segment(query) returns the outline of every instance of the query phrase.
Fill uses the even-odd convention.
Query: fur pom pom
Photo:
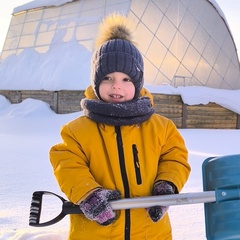
[[[102,23],[100,24],[95,46],[97,48],[101,46],[104,42],[114,39],[121,39],[126,40],[134,44],[132,41],[132,37],[131,33],[132,33],[130,21],[123,15],[116,13],[112,13],[114,14],[109,15],[103,19]]]

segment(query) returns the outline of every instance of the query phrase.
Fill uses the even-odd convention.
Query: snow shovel
[[[211,191],[215,189],[219,192],[218,197],[218,201],[211,203],[204,203],[205,218],[206,232],[206,236],[208,240],[224,240],[229,239],[234,240],[240,239],[240,154],[236,155],[232,155],[226,156],[221,157],[209,158],[204,161],[202,166],[203,182],[203,191]],[[224,199],[224,201],[220,201]]]
[[[172,195],[153,196],[132,198],[128,199],[123,199],[109,202],[114,210],[138,208],[145,208],[158,205],[164,206],[179,205],[202,203],[208,204],[205,211],[206,225],[206,229],[212,229],[207,231],[207,235],[210,230],[212,236],[213,234],[215,224],[212,228],[208,226],[211,225],[211,215],[215,208],[211,211],[211,206],[225,205],[230,207],[225,207],[230,209],[233,207],[231,204],[233,201],[236,205],[237,201],[240,210],[240,155],[236,155],[234,156],[228,156],[220,158],[209,158],[204,161],[203,166],[203,175],[204,189],[208,191],[192,193],[183,193]],[[72,203],[60,196],[54,193],[46,191],[38,191],[33,193],[30,211],[29,226],[42,227],[54,224],[58,222],[68,214],[80,214],[81,212],[79,206]],[[40,222],[42,206],[42,199],[44,195],[50,195],[55,196],[62,201],[62,209],[61,213],[50,221]],[[228,161],[228,165],[232,165],[231,168],[235,170],[233,175],[229,171],[229,174],[221,174],[223,162],[225,162]],[[240,230],[236,230],[238,238],[211,238],[211,236],[207,239],[240,239]],[[213,172],[219,176],[219,184],[215,184]],[[232,164],[229,164],[230,162],[229,158],[233,158]],[[228,184],[223,184],[225,179]],[[234,213],[237,212],[234,206]],[[240,228],[235,224],[236,229]],[[227,236],[232,236],[230,232]],[[207,184],[208,180],[212,183]],[[222,212],[223,216],[225,213],[223,210]],[[240,222],[238,218],[238,225]],[[220,173],[218,170],[220,167]]]
[[[29,226],[40,227],[48,226],[58,222],[62,219],[68,214],[78,214],[82,213],[78,205],[73,204],[73,203],[68,201],[62,197],[54,193],[46,191],[35,191],[32,196],[32,200],[30,209]],[[127,209],[140,208],[145,208],[158,205],[165,206],[190,204],[208,202],[215,202],[216,200],[215,191],[207,191],[209,192],[191,193],[186,193],[171,195],[154,196],[144,197],[140,197],[125,199],[116,200],[110,202],[111,207],[115,210]],[[40,222],[43,198],[44,195],[50,195],[55,196],[62,201],[62,210],[60,214],[53,219],[49,221],[45,222]]]

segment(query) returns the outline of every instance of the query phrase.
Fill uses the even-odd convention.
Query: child
[[[114,13],[103,21],[97,43],[98,47],[92,58],[92,68],[91,85],[85,92],[86,98],[82,100],[81,105],[84,111],[84,115],[63,126],[61,130],[62,142],[52,147],[50,151],[50,158],[54,173],[61,189],[71,202],[77,203],[84,214],[70,215],[71,226],[69,240],[91,240],[112,239],[117,240],[164,239],[172,239],[170,221],[167,213],[168,207],[156,206],[145,209],[132,209],[113,211],[108,201],[123,198],[128,198],[179,193],[187,180],[190,172],[190,167],[187,160],[187,152],[184,141],[172,121],[154,113],[152,96],[143,86],[143,61],[142,56],[131,40],[131,36],[126,17]]]

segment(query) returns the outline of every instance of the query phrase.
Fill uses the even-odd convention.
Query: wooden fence
[[[156,112],[172,120],[178,128],[198,128],[221,129],[240,129],[240,117],[237,113],[233,112],[214,103],[210,103],[206,105],[195,105],[191,106],[183,103],[180,95],[153,94],[154,100],[154,105]],[[38,99],[47,102],[56,113],[62,114],[81,111],[80,104],[80,100],[84,98],[84,91],[57,91],[53,92],[49,91],[26,91],[28,90],[20,91],[0,90],[0,94],[6,97],[12,103],[19,103],[28,98]]]

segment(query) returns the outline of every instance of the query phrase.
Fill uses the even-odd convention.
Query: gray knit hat
[[[109,27],[109,23],[104,25],[102,32],[107,31],[110,35],[104,34],[106,35],[102,37],[104,42],[95,52],[92,57],[92,85],[96,95],[101,100],[99,93],[99,86],[104,77],[108,74],[114,72],[122,72],[128,75],[131,79],[135,87],[135,94],[134,98],[137,98],[143,86],[144,79],[143,78],[143,72],[144,68],[143,59],[141,54],[131,41],[131,37],[129,31],[123,23],[122,18],[124,17],[117,15],[109,17],[112,19],[108,18],[106,22],[112,22]],[[115,21],[120,18],[121,18],[121,21]]]

